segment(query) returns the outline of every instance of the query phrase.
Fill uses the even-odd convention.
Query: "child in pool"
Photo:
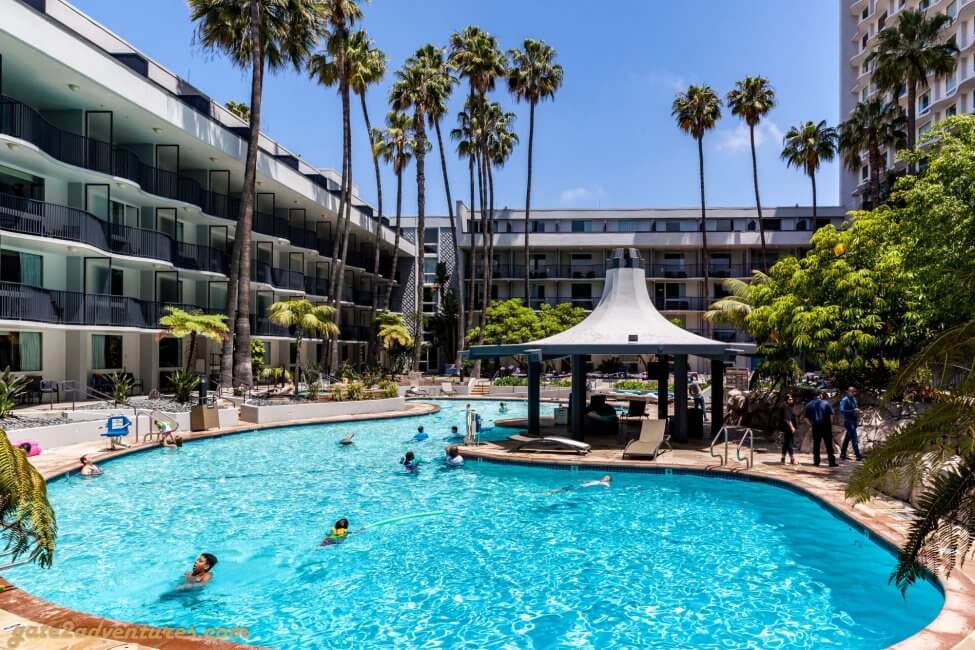
[[[345,518],[340,518],[334,525],[329,534],[322,542],[319,546],[333,545],[340,544],[344,542],[348,535],[349,521]]]
[[[209,583],[212,578],[212,569],[217,563],[217,559],[213,554],[207,553],[202,553],[196,560],[193,565],[191,572],[185,573],[185,580],[183,588],[201,587]]]
[[[413,451],[408,451],[400,461],[408,473],[414,473],[418,471],[419,467],[419,459],[417,459]]]
[[[505,403],[501,402],[498,409],[499,414],[503,414],[507,413],[508,409]]]
[[[429,434],[424,431],[424,427],[422,425],[417,428],[417,432],[414,437],[414,441],[421,442],[426,440],[429,438]]]
[[[464,464],[464,458],[460,455],[458,445],[449,445],[446,449],[446,455],[445,464],[449,467],[458,467]]]

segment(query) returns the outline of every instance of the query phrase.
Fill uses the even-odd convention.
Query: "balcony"
[[[656,297],[653,302],[658,311],[702,311],[707,309],[712,300],[704,297]]]
[[[304,276],[301,272],[273,267],[265,262],[256,260],[252,260],[251,267],[251,281],[267,284],[280,289],[300,291],[304,291]]]
[[[180,268],[224,274],[228,274],[228,256],[226,252],[211,247],[184,242],[172,241],[174,250],[173,259],[174,264]]]
[[[268,336],[275,337],[292,338],[290,328],[275,323],[266,317],[259,317],[254,314],[250,314],[251,336]]]
[[[553,296],[551,297],[541,297],[531,298],[530,305],[533,309],[539,309],[544,303],[553,306],[565,303],[591,311],[599,301],[599,297],[589,297],[587,298],[563,296]]]
[[[328,297],[330,293],[330,279],[326,278],[319,278],[308,276],[304,276],[304,290],[306,294],[324,297]]]

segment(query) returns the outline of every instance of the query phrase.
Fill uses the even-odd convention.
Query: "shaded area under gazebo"
[[[650,378],[657,380],[657,418],[666,419],[669,414],[668,379],[672,371],[674,376],[674,413],[669,432],[675,441],[686,441],[688,434],[688,356],[709,358],[711,367],[711,423],[723,422],[725,361],[737,353],[725,343],[696,335],[670,322],[655,309],[647,289],[643,263],[637,249],[616,249],[608,261],[604,288],[599,304],[582,322],[556,335],[525,343],[473,346],[467,353],[470,360],[522,356],[528,360],[528,433],[536,436],[540,431],[540,385],[543,361],[569,357],[571,369],[571,388],[568,429],[573,438],[583,441],[587,406],[586,361],[591,354],[628,355],[654,355],[657,361],[647,365]]]

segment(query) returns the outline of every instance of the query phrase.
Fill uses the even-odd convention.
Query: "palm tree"
[[[491,296],[493,284],[493,264],[494,242],[493,235],[495,228],[493,168],[502,168],[512,154],[514,147],[519,141],[517,135],[511,131],[510,127],[515,119],[515,114],[511,112],[504,112],[499,103],[493,102],[489,105],[485,115],[486,173],[487,181],[489,214],[487,231],[489,236],[486,240],[488,244],[485,262],[485,270],[487,281],[485,296]]]
[[[319,334],[325,340],[338,338],[340,331],[339,326],[333,321],[337,310],[330,305],[322,304],[312,304],[306,297],[275,302],[270,305],[268,316],[271,321],[282,326],[293,328],[296,349],[295,366],[293,377],[295,393],[297,395],[302,364],[302,342],[306,335]]]
[[[803,170],[810,177],[812,188],[812,198],[813,218],[815,222],[817,215],[817,203],[815,175],[822,162],[830,162],[836,155],[838,144],[838,135],[835,128],[827,126],[824,119],[817,124],[811,121],[790,128],[783,140],[783,149],[781,156],[788,166]]]
[[[234,114],[245,122],[249,122],[250,118],[250,107],[245,103],[230,100],[225,103],[225,107]]]
[[[457,369],[462,366],[461,354],[463,347],[463,325],[466,316],[463,305],[464,289],[464,277],[460,254],[460,246],[457,228],[454,217],[454,208],[451,195],[440,123],[447,112],[446,105],[456,80],[442,50],[429,44],[417,51],[417,57],[441,79],[439,86],[444,92],[439,98],[439,103],[428,113],[428,123],[435,129],[441,165],[441,169],[445,190],[455,263],[454,269],[459,303],[459,316],[460,323],[457,328],[456,355],[455,362]]]
[[[388,357],[396,347],[404,348],[408,348],[414,345],[414,339],[406,325],[404,323],[401,315],[387,311],[382,311],[377,314],[376,319],[376,323],[378,327],[378,338],[383,348],[387,353]]]
[[[922,391],[934,401],[908,425],[898,429],[869,453],[851,475],[846,495],[857,504],[869,500],[891,483],[921,488],[921,495],[914,504],[913,519],[904,545],[899,553],[897,566],[891,578],[902,591],[930,571],[947,573],[968,555],[975,538],[975,374],[972,351],[975,347],[975,320],[944,332],[901,369],[888,390],[888,397],[901,397],[913,389]]]
[[[721,298],[710,305],[704,315],[704,319],[709,322],[726,324],[743,331],[747,331],[747,318],[753,309],[750,299],[750,287],[768,281],[769,276],[758,270],[754,270],[750,281],[746,282],[736,278],[725,279],[722,283],[729,295]]]
[[[881,174],[885,166],[882,157],[882,151],[885,147],[892,146],[896,148],[903,147],[905,140],[906,119],[902,109],[898,104],[887,102],[879,96],[866,101],[858,103],[848,119],[839,126],[838,148],[844,155],[843,159],[846,167],[855,173],[862,168],[861,153],[866,150],[870,172],[870,195],[873,207],[881,203]]]
[[[529,105],[528,163],[525,208],[525,231],[524,254],[526,271],[525,284],[525,297],[530,295],[529,287],[530,279],[527,270],[529,265],[530,253],[529,232],[533,152],[533,142],[536,104],[545,99],[553,99],[563,80],[563,67],[555,62],[556,51],[544,41],[526,38],[523,43],[523,50],[511,49],[508,53],[512,66],[508,75],[508,89],[518,101],[526,101]]]
[[[227,316],[223,314],[206,314],[200,311],[189,312],[175,307],[169,306],[164,309],[168,313],[160,319],[160,324],[170,336],[180,339],[190,336],[190,344],[185,369],[189,371],[195,357],[195,352],[198,336],[220,343],[227,339],[229,335],[229,329],[226,323]]]
[[[749,128],[753,173],[753,180],[762,254],[762,270],[768,272],[766,241],[758,181],[755,136],[755,128],[776,104],[775,93],[768,80],[761,76],[755,77],[747,76],[742,80],[736,82],[735,88],[728,93],[727,102],[732,114],[742,118]]]
[[[0,537],[3,541],[8,562],[14,562],[26,554],[28,562],[34,562],[45,568],[50,567],[53,561],[57,532],[57,526],[54,512],[47,498],[47,484],[42,476],[28,460],[23,450],[12,445],[4,431],[0,428]]]
[[[907,147],[913,151],[916,141],[917,88],[927,86],[927,75],[946,76],[956,68],[958,49],[954,42],[945,42],[945,29],[952,23],[952,17],[942,13],[933,13],[929,16],[922,10],[910,10],[901,12],[896,24],[879,32],[877,47],[866,57],[865,64],[873,68],[873,81],[880,89],[892,92],[894,104],[898,102],[898,95],[902,87],[906,86],[907,100]]]
[[[678,93],[672,105],[672,115],[676,120],[679,128],[692,136],[698,144],[701,212],[701,221],[704,292],[706,297],[710,295],[709,276],[709,255],[707,241],[706,210],[704,174],[703,143],[704,134],[713,128],[721,115],[721,100],[710,86],[698,86],[692,85],[684,92]]]
[[[297,70],[305,62],[316,42],[324,32],[331,6],[316,0],[279,0],[275,2],[228,2],[224,0],[188,0],[192,20],[197,21],[196,38],[207,49],[220,50],[238,67],[251,70],[251,91],[248,135],[240,211],[231,254],[227,307],[231,338],[236,334],[236,344],[229,338],[223,349],[221,380],[224,386],[239,382],[249,386],[252,382],[250,347],[250,292],[251,236],[255,198],[257,157],[261,115],[263,82],[265,66],[272,72],[290,63]]]
[[[404,171],[412,157],[415,146],[411,131],[412,119],[406,114],[393,111],[387,114],[386,121],[387,127],[385,132],[376,132],[373,137],[374,147],[385,162],[390,163],[397,178],[396,211],[394,249],[392,264],[391,281],[387,287],[383,303],[383,310],[388,312],[390,308],[393,279],[397,276],[397,271],[401,233],[402,191],[402,180]]]
[[[351,89],[360,97],[362,113],[370,143],[371,154],[374,166],[377,194],[377,213],[374,231],[374,252],[373,275],[378,285],[380,272],[380,250],[383,209],[383,199],[379,155],[374,145],[373,131],[370,120],[365,96],[369,86],[379,83],[385,75],[387,61],[385,53],[374,47],[364,31],[359,31],[353,34],[351,51],[357,54],[351,59],[350,82]],[[375,286],[372,292],[371,309],[372,319],[374,319],[377,308],[379,286]],[[372,359],[376,346],[370,341],[368,358]],[[365,41],[364,45],[359,43]]]
[[[445,94],[449,94],[449,87],[439,71],[427,66],[421,49],[405,62],[404,67],[396,73],[397,79],[390,92],[390,104],[394,111],[413,110],[412,129],[415,140],[417,197],[417,255],[422,261],[425,226],[425,156],[429,146],[426,134],[426,123],[431,113],[435,113]],[[419,370],[422,353],[423,339],[422,300],[423,271],[421,262],[416,277],[415,303],[416,307],[415,368]]]
[[[474,144],[473,121],[472,113],[469,109],[470,100],[464,111],[458,112],[457,117],[458,126],[451,130],[451,139],[457,141],[456,151],[459,157],[468,159],[470,199],[470,214],[475,216],[475,167],[476,145]],[[475,256],[473,252],[473,228],[472,233],[472,249],[469,258],[470,277],[472,281],[467,311],[469,322],[462,325],[465,332],[472,324],[475,304],[474,297],[476,292],[473,281],[476,276],[475,269]],[[462,264],[459,257],[457,264]]]

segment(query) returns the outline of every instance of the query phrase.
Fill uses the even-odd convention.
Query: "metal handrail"
[[[752,429],[747,428],[739,441],[736,450],[736,459],[740,462],[744,461],[746,464],[746,468],[751,469],[754,465],[754,434]],[[744,459],[741,456],[741,449],[746,439],[749,439],[749,457]]]
[[[728,427],[723,425],[713,439],[710,446],[709,451],[710,456],[720,458],[722,466],[726,465],[728,461],[729,446],[728,433]],[[714,454],[714,448],[718,440],[723,434],[724,438],[724,442],[725,448],[723,457],[719,454]]]

